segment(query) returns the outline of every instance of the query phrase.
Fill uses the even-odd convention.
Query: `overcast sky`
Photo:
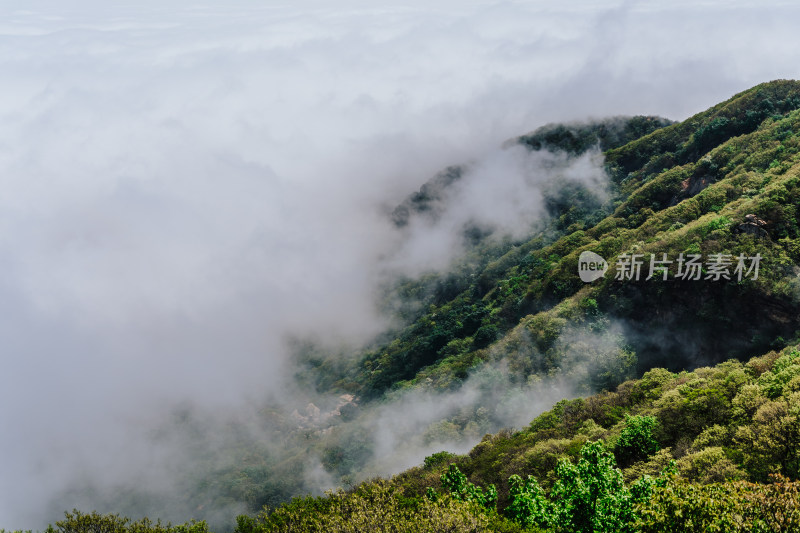
[[[133,2],[4,0],[0,5],[0,463],[0,528],[39,527],[37,510],[78,472],[101,471],[110,476],[125,476],[140,465],[112,466],[132,459],[120,451],[173,404],[186,402],[220,410],[261,398],[280,383],[286,333],[356,341],[366,339],[386,325],[373,309],[373,290],[382,273],[381,260],[397,248],[396,237],[381,214],[446,165],[483,160],[483,175],[514,170],[508,162],[493,168],[499,144],[546,123],[622,114],[655,114],[681,120],[762,81],[799,77],[800,9],[792,2],[613,2],[367,1],[320,2],[150,0]]]

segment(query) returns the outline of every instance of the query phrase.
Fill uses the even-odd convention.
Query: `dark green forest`
[[[201,508],[238,504],[246,511],[224,528],[241,533],[292,531],[551,531],[556,532],[677,531],[800,531],[800,212],[800,82],[783,80],[761,84],[679,123],[655,116],[619,117],[586,123],[549,125],[506,142],[505,146],[560,154],[567,161],[601,151],[609,183],[602,195],[588,185],[556,176],[545,190],[546,219],[521,239],[506,238],[480,226],[464,226],[465,254],[446,272],[435,272],[382,287],[384,309],[397,317],[396,326],[358,353],[332,353],[307,340],[295,342],[299,386],[340,400],[322,409],[336,414],[323,426],[312,411],[293,417],[267,407],[261,412],[265,425],[280,429],[281,449],[240,436],[234,423],[229,429],[231,457],[223,466],[209,463],[186,487],[186,496]],[[380,459],[366,434],[377,408],[407,396],[455,394],[469,383],[477,383],[474,400],[430,425],[422,439],[427,446],[467,439],[479,443],[463,455],[445,449],[389,479],[371,477],[369,465]],[[210,528],[200,513],[181,526],[75,509],[47,531],[69,533],[202,533]],[[401,230],[414,217],[434,221],[469,165],[446,168],[388,214]],[[309,496],[303,470],[310,457],[320,457],[325,470],[343,489],[320,496]],[[580,255],[592,251],[608,261],[606,275],[588,284],[578,277]],[[526,402],[557,384],[569,383],[564,396],[527,416]],[[640,260],[641,276],[624,275],[631,258]],[[510,409],[525,423],[504,429]],[[687,276],[690,258],[700,260]],[[179,422],[192,427],[190,415]]]

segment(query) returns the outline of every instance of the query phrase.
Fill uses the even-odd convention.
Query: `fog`
[[[101,487],[143,483],[166,490],[174,487],[164,466],[176,452],[174,446],[156,447],[151,436],[179,406],[192,406],[212,419],[247,411],[265,399],[288,402],[294,392],[287,339],[309,335],[338,346],[358,347],[391,325],[376,309],[376,288],[394,274],[416,275],[430,268],[445,269],[461,250],[455,237],[462,224],[475,219],[511,235],[541,218],[539,157],[500,148],[503,141],[547,123],[626,114],[658,114],[679,121],[763,80],[800,77],[796,63],[798,7],[781,3],[576,2],[558,8],[538,2],[344,2],[334,7],[322,2],[126,2],[6,0],[0,7],[0,332],[3,362],[0,382],[0,528],[40,528],[54,518],[45,512],[53,496],[86,479]],[[472,169],[455,193],[457,200],[438,225],[396,229],[385,213],[437,172],[451,164],[469,164]],[[565,170],[603,190],[595,153]],[[398,468],[422,459],[404,458]]]
[[[394,275],[417,276],[430,271],[442,272],[466,251],[465,228],[476,228],[481,234],[520,240],[547,217],[544,196],[565,183],[578,184],[593,192],[600,203],[607,198],[607,177],[602,166],[602,155],[596,148],[574,158],[563,152],[554,153],[548,151],[532,152],[522,145],[512,145],[507,147],[499,147],[460,167],[459,178],[435,193],[440,197],[430,204],[426,213],[410,213],[408,220],[394,236],[396,246],[382,258],[381,265]]]

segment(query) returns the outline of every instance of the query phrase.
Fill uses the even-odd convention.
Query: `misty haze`
[[[798,6],[779,2],[429,2],[325,2],[8,0],[0,8],[0,354],[0,528],[54,532],[175,533],[306,531],[786,531],[800,530],[800,113]],[[629,257],[642,258],[642,279],[619,274]],[[680,277],[688,256],[701,263],[695,281]]]

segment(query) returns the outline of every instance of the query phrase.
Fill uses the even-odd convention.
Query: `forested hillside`
[[[573,531],[793,531],[800,527],[800,510],[796,501],[800,487],[800,353],[796,347],[755,357],[745,363],[732,360],[710,367],[675,373],[660,368],[647,371],[641,379],[623,382],[615,390],[581,399],[561,401],[522,430],[488,435],[467,455],[457,456],[444,451],[427,457],[423,464],[386,481],[372,481],[347,494],[297,500],[270,513],[265,511],[256,521],[240,520],[239,531],[356,531],[385,528],[394,523],[408,523],[408,531],[516,531],[520,530]],[[435,515],[439,525],[431,525],[430,517]]]
[[[557,339],[562,332],[604,319],[625,325],[625,343],[639,356],[634,368],[639,373],[655,365],[678,369],[761,353],[780,344],[797,328],[798,194],[797,160],[800,95],[796,82],[775,82],[754,88],[689,119],[605,152],[606,166],[612,178],[613,200],[602,205],[585,187],[567,186],[548,198],[554,217],[551,230],[510,248],[496,260],[478,266],[458,280],[444,279],[428,311],[390,343],[368,354],[353,373],[352,381],[337,384],[368,396],[408,382],[432,381],[446,387],[481,360],[504,360],[515,366],[518,379],[565,370]],[[614,264],[621,255],[641,254],[648,262],[651,253],[675,261],[680,254],[698,254],[707,259],[716,254],[762,256],[758,280],[711,280],[653,279],[644,283],[648,263],[639,281],[614,279]],[[584,251],[595,251],[612,265],[610,274],[593,284],[584,284],[577,274],[579,254]],[[628,375],[626,355],[616,360],[595,360],[595,386],[610,387]],[[585,150],[588,143],[566,132],[552,139],[546,134],[523,136],[518,140],[534,148],[563,146],[567,151]],[[669,270],[676,274],[677,262]]]
[[[796,531],[800,526],[800,481],[800,348],[789,348],[741,362],[732,360],[710,367],[675,373],[660,368],[648,371],[641,379],[623,382],[616,389],[582,399],[561,401],[521,430],[488,435],[465,456],[444,451],[427,456],[422,464],[392,478],[371,480],[347,491],[321,497],[298,498],[273,510],[268,508],[256,516],[239,516],[236,529],[238,533],[305,531],[421,531],[457,532],[505,531],[612,532],[715,531],[748,532]],[[133,522],[115,515],[84,514],[74,511],[52,529],[61,532],[205,533],[208,529],[204,522],[172,526],[146,521]]]
[[[464,254],[448,269],[398,281],[384,288],[386,310],[396,315],[395,328],[358,354],[330,354],[308,342],[297,341],[298,382],[312,391],[338,398],[324,417],[314,410],[291,417],[265,408],[263,418],[283,428],[284,456],[243,439],[225,468],[209,467],[191,488],[200,507],[218,501],[245,503],[249,511],[235,526],[240,533],[275,531],[787,531],[799,530],[800,354],[797,347],[800,309],[800,82],[776,81],[759,85],[680,123],[647,116],[545,127],[506,143],[506,148],[546,153],[554,173],[542,190],[547,216],[521,238],[504,236],[481,224],[464,225]],[[444,449],[396,477],[363,482],[384,458],[368,432],[382,409],[414,397],[453,398],[458,405],[408,439],[408,447]],[[470,164],[449,167],[387,214],[400,229],[418,222],[435,225]],[[166,531],[170,526],[76,513],[54,527],[61,531]],[[326,474],[351,490],[281,503],[305,491],[304,464],[319,455]],[[599,156],[609,181],[599,186],[570,177]],[[605,274],[587,283],[579,274],[587,251],[605,261]],[[447,452],[447,442],[475,441],[488,432],[466,455]],[[204,530],[203,522],[172,528],[177,531]]]
[[[606,168],[613,181],[608,201],[602,202],[585,187],[565,187],[548,200],[553,218],[548,228],[524,243],[510,243],[494,261],[466,263],[460,280],[436,280],[428,310],[390,343],[367,354],[337,385],[368,397],[393,388],[456,388],[474,369],[490,363],[510,376],[508,384],[523,386],[565,375],[579,383],[578,391],[607,391],[584,399],[566,400],[533,421],[527,430],[489,435],[466,456],[432,455],[423,466],[398,475],[390,484],[398,502],[424,497],[436,501],[430,490],[451,494],[454,501],[471,500],[492,529],[509,527],[504,518],[520,525],[563,531],[707,531],[786,531],[796,527],[796,451],[795,348],[791,347],[800,319],[800,259],[798,133],[800,129],[800,84],[789,80],[762,84],[675,125],[642,116],[627,124],[655,126],[628,143],[603,145]],[[578,156],[597,142],[607,123],[588,127],[551,126],[515,140],[535,150],[545,147]],[[608,261],[606,275],[589,284],[578,277],[579,255],[590,250]],[[280,530],[289,510],[303,516],[303,505],[298,502],[264,520],[263,528]],[[611,492],[602,506],[595,501],[581,511],[575,499],[598,497],[592,482]],[[472,251],[477,257],[499,247],[479,242]],[[469,416],[451,420],[461,432],[469,429]],[[332,520],[348,516],[330,499]],[[617,517],[588,517],[602,508]],[[693,272],[686,263],[693,255],[700,264]],[[635,274],[630,261],[639,258],[641,271]],[[657,479],[642,489],[642,475]],[[358,491],[385,490],[380,483]],[[586,486],[574,481],[588,475]],[[367,497],[357,491],[348,498]]]

